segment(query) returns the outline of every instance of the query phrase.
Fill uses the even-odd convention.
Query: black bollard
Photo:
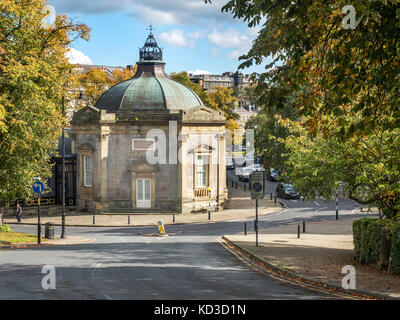
[[[274,198],[274,202],[276,205],[277,201],[277,196],[275,196]]]
[[[272,191],[270,194],[270,200],[274,199],[273,198]]]
[[[236,181],[235,188],[236,188],[236,190],[238,185]]]
[[[244,222],[244,234],[246,237],[247,233],[247,222]]]
[[[208,220],[212,219],[211,218],[211,212],[209,209],[208,214]]]
[[[130,225],[130,215],[128,215],[128,225]]]
[[[298,226],[297,234],[297,238],[300,238],[300,223]]]
[[[93,224],[95,224],[95,213],[93,211]]]
[[[175,214],[173,214],[173,223],[175,223]]]
[[[306,231],[305,227],[306,228],[305,220],[303,220],[303,233],[307,232]]]

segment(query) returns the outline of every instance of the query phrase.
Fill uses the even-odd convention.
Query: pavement
[[[106,226],[114,227],[139,226],[155,226],[159,220],[163,220],[165,225],[203,223],[211,222],[232,221],[245,218],[253,217],[255,214],[255,201],[250,199],[249,191],[244,191],[243,189],[229,188],[229,195],[230,199],[226,201],[224,210],[216,212],[211,212],[211,218],[209,222],[208,217],[208,213],[184,214],[161,214],[129,214],[125,213],[101,214],[97,214],[93,217],[93,214],[83,213],[74,211],[66,213],[66,226],[95,226],[99,227]],[[259,215],[262,216],[276,213],[282,210],[282,206],[278,201],[276,205],[274,200],[265,199],[259,201]],[[53,216],[42,216],[41,220],[42,226],[49,221],[55,225],[61,225],[61,214]],[[21,225],[37,225],[37,216],[23,216]],[[4,222],[8,224],[17,224],[16,218],[5,218]]]
[[[387,273],[371,267],[358,264],[353,260],[354,254],[354,249],[352,231],[352,223],[355,218],[342,218],[338,220],[330,220],[311,221],[306,223],[306,233],[301,233],[297,239],[297,225],[281,225],[277,227],[260,230],[258,247],[255,246],[255,233],[245,235],[241,233],[232,235],[225,235],[225,238],[233,243],[239,248],[244,250],[267,264],[286,272],[305,279],[319,282],[336,287],[341,287],[342,280],[345,275],[341,272],[343,267],[347,265],[355,266],[356,272],[356,292],[391,299],[400,299],[400,276]]]

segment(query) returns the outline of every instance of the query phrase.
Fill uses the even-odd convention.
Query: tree
[[[287,161],[287,178],[294,183],[299,192],[307,199],[315,199],[316,192],[327,199],[331,199],[339,184],[342,183],[345,191],[349,194],[349,198],[364,204],[376,204],[382,207],[384,215],[389,218],[400,218],[400,129],[390,130],[377,126],[369,135],[355,136],[343,141],[333,133],[329,135],[320,132],[315,135],[310,133],[304,125],[306,119],[299,121],[284,120],[280,118],[280,123],[290,130],[290,134],[286,140],[286,146],[288,150]],[[336,125],[337,120],[325,118],[325,122],[330,122],[332,131],[340,131]]]
[[[66,53],[71,42],[76,38],[89,39],[89,28],[83,24],[77,24],[65,15],[58,15],[53,25],[45,25],[41,22],[48,14],[45,9],[45,0],[18,1],[5,0],[0,2],[0,155],[0,202],[1,212],[6,204],[11,201],[32,196],[31,186],[36,175],[45,179],[50,176],[51,172],[50,158],[55,152],[60,134],[63,120],[61,116],[61,98],[63,94],[65,80],[71,67],[66,57]]]
[[[255,77],[258,83],[258,91],[263,104],[267,109],[270,101],[282,91],[297,93],[297,98],[293,105],[304,115],[308,116],[308,128],[313,132],[325,125],[320,120],[322,114],[338,117],[337,124],[342,130],[337,133],[341,136],[367,133],[375,128],[377,119],[384,119],[382,125],[388,129],[398,128],[400,124],[400,54],[398,41],[400,37],[400,4],[399,0],[377,1],[356,0],[351,2],[357,13],[358,26],[353,30],[347,30],[342,27],[342,21],[345,16],[342,12],[343,7],[349,3],[343,0],[266,1],[251,0],[231,0],[223,7],[223,11],[232,12],[236,18],[245,19],[251,28],[264,21],[258,36],[249,52],[240,58],[244,61],[240,67],[247,67],[253,64],[260,64],[269,56],[274,60],[266,66],[266,71]],[[353,116],[357,114],[362,115],[348,125],[346,114]]]
[[[235,120],[239,118],[239,115],[235,111],[235,103],[238,99],[233,96],[233,88],[217,87],[214,90],[208,93],[209,104],[212,109],[219,111],[223,111],[225,116],[227,120]]]
[[[293,109],[287,106],[283,109],[279,110],[275,107],[271,107],[267,110],[262,110],[255,116],[251,118],[246,125],[246,129],[254,129],[254,146],[257,154],[262,154],[265,161],[267,161],[269,166],[279,170],[280,172],[284,172],[286,169],[287,149],[285,144],[285,140],[289,135],[289,130],[280,124],[278,120],[279,118],[295,120],[297,116]]]
[[[204,104],[205,106],[210,107],[211,107],[210,103],[209,98],[206,91],[205,91],[197,84],[191,81],[189,77],[187,72],[183,71],[182,72],[176,73],[171,73],[171,79],[180,83],[184,85],[190,89],[195,93],[197,94]]]
[[[89,105],[94,106],[105,91],[106,91],[111,87],[135,76],[138,67],[135,65],[134,69],[115,70],[110,74],[103,70],[98,68],[94,68],[80,74],[73,75],[70,86],[73,92],[75,92],[74,96],[71,96],[71,100],[74,107],[77,110]],[[83,96],[76,94],[76,90],[82,92]]]

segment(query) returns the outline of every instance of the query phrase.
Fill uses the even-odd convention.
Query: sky
[[[240,63],[238,57],[248,51],[257,35],[259,27],[249,29],[245,22],[233,18],[232,13],[222,13],[221,8],[229,0],[212,0],[212,4],[205,4],[203,0],[48,0],[48,4],[54,7],[56,14],[65,14],[75,19],[75,21],[87,24],[91,29],[91,38],[89,42],[78,40],[72,46],[69,56],[71,63],[78,63],[115,66],[125,66],[135,64],[139,59],[139,47],[143,46],[149,32],[148,30],[150,23],[155,27],[154,34],[159,46],[163,48],[163,59],[166,63],[166,73],[185,71],[200,74],[208,73],[219,74],[229,71],[236,71]],[[264,67],[261,65],[242,70],[243,73],[262,72]]]

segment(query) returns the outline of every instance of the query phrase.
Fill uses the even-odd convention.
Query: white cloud
[[[251,47],[253,41],[257,35],[258,31],[254,28],[248,29],[244,33],[232,28],[223,31],[215,30],[210,34],[208,36],[208,41],[213,44],[220,47],[225,48],[231,48],[235,49],[228,54],[228,58],[232,60],[238,59],[238,57],[248,52]],[[217,53],[217,49],[212,49],[213,56]]]
[[[210,3],[205,4],[203,0],[105,0],[49,0],[50,4],[55,6],[57,12],[62,13],[77,14],[75,13],[86,14],[94,14],[114,12],[121,12],[126,13],[130,11],[146,23],[153,23],[154,25],[173,24],[193,24],[206,21],[234,23],[233,17],[231,13],[222,13],[221,8],[226,4],[227,0],[214,0]]]
[[[208,40],[213,44],[217,45],[221,47],[229,48],[233,47],[237,47],[241,46],[245,43],[247,43],[251,41],[250,37],[248,35],[241,33],[237,30],[233,29],[228,29],[228,30],[220,32],[220,31],[215,30],[209,35],[208,36]]]
[[[189,33],[188,34],[188,38],[195,40],[205,37],[206,33],[204,30],[200,31],[201,30],[196,30],[196,31]]]
[[[211,74],[211,72],[204,70],[196,69],[193,71],[187,71],[188,74],[196,75]]]
[[[89,65],[93,64],[91,59],[80,51],[73,48],[70,48],[66,55],[69,60],[70,63],[73,64],[89,64]]]
[[[164,32],[159,35],[160,40],[165,43],[173,46],[194,48],[194,41],[192,40],[188,40],[185,35],[183,31],[179,29],[175,29],[173,30],[168,32]]]

